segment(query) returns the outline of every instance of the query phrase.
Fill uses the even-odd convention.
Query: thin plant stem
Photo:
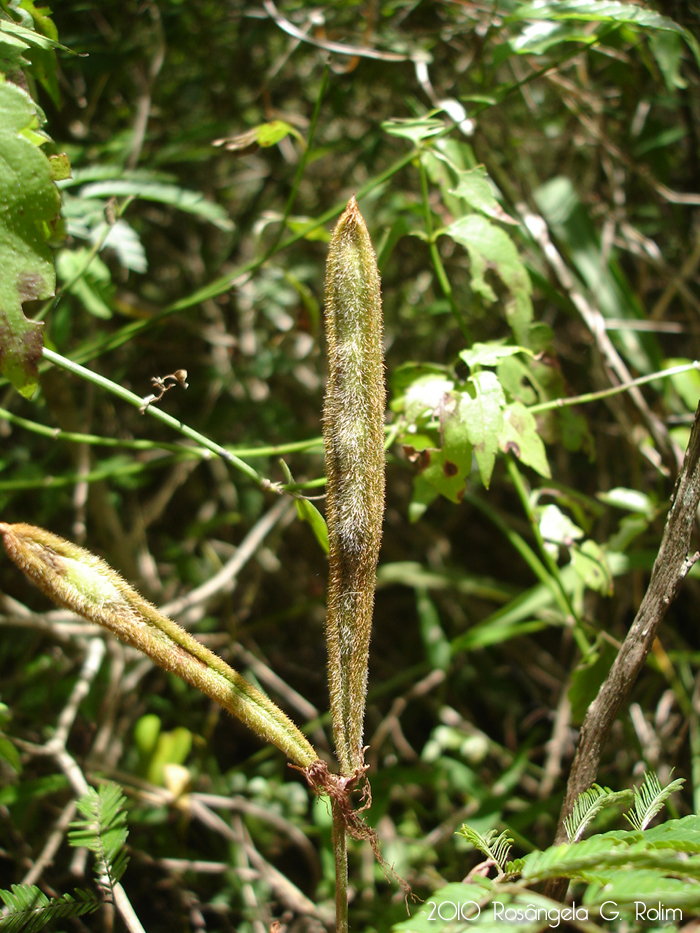
[[[573,633],[580,650],[586,655],[590,650],[590,645],[583,631],[579,617],[562,583],[559,566],[547,549],[543,538],[522,477],[513,456],[509,454],[506,457],[506,466],[509,474],[527,517],[550,577],[560,594],[559,602],[566,606],[567,613],[574,621]]]
[[[336,927],[336,933],[348,933],[348,868],[346,827],[344,815],[338,802],[333,799],[332,804],[333,828],[333,843],[335,863],[335,871]]]
[[[203,447],[184,447],[180,444],[146,439],[123,439],[65,431],[35,422],[16,415],[6,409],[0,407],[0,418],[34,433],[51,439],[89,445],[148,451],[163,450],[197,456],[207,460],[210,456],[210,451]],[[322,436],[306,440],[277,445],[256,447],[226,448],[230,454],[251,459],[265,457],[271,457],[321,448],[323,444]]]
[[[631,388],[640,386],[658,380],[693,370],[700,370],[700,361],[696,360],[689,363],[680,365],[656,372],[607,389],[572,397],[554,399],[528,407],[528,411],[535,413],[576,405],[583,404],[613,396],[625,392]]]
[[[427,175],[422,159],[420,159],[419,166],[422,195],[426,230],[431,258],[440,287],[448,302],[452,313],[466,342],[471,345],[471,337],[465,323],[456,306],[451,284],[444,268],[433,230],[432,215],[429,199],[429,193]]]
[[[143,413],[165,424],[225,460],[262,488],[269,488],[272,484],[264,478],[247,463],[203,435],[152,405]],[[43,355],[46,360],[110,392],[129,404],[141,409],[144,403],[143,398],[114,382],[44,347]]]

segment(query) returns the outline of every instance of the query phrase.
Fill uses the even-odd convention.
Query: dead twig
[[[571,814],[576,797],[595,782],[603,749],[613,723],[638,676],[652,647],[661,623],[690,569],[700,557],[700,552],[689,556],[690,542],[700,498],[700,404],[695,416],[685,457],[676,485],[671,506],[648,588],[632,625],[621,646],[615,661],[596,698],[589,708],[582,726],[578,746],[568,782],[555,842],[560,843],[566,840],[564,820]],[[550,882],[546,894],[559,899],[566,891],[566,879]]]

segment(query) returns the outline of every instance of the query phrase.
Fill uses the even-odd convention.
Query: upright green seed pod
[[[326,333],[328,357],[328,378],[324,412],[324,436],[327,482],[327,517],[330,551],[327,621],[330,702],[337,752],[343,773],[350,776],[364,765],[363,727],[376,569],[380,547],[384,506],[384,427],[385,389],[382,353],[382,319],[379,272],[369,234],[354,196],[336,225],[328,250],[326,283]]]

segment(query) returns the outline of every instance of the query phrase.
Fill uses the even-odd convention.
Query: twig
[[[64,808],[46,842],[42,851],[22,880],[23,884],[31,885],[36,883],[43,873],[44,869],[52,863],[55,854],[64,838],[70,824],[75,816],[76,808],[76,800],[71,800]]]
[[[212,577],[208,581],[182,597],[171,601],[161,608],[163,615],[176,616],[193,606],[204,602],[212,596],[231,585],[240,571],[260,546],[265,537],[275,526],[293,507],[293,503],[287,499],[279,499],[267,513],[258,520],[236,551],[232,558]]]
[[[574,279],[557,249],[551,241],[547,225],[544,219],[530,211],[525,205],[521,205],[520,209],[525,225],[535,241],[539,245],[552,269],[593,336],[599,351],[612,371],[621,383],[631,383],[632,379],[630,372],[614,346],[606,331],[604,315],[588,301],[577,287]],[[651,410],[638,387],[631,387],[629,395],[637,407],[655,441],[663,451],[670,451],[679,466],[679,452],[676,445],[670,440],[667,429],[655,413]]]
[[[328,40],[321,40],[310,36],[295,26],[278,11],[272,0],[264,0],[263,5],[268,14],[282,30],[296,39],[310,44],[327,51],[349,56],[363,57],[385,61],[405,61],[410,60],[411,56],[388,52],[383,52],[367,47],[348,46]]]
[[[690,541],[700,500],[700,404],[692,427],[688,445],[648,588],[632,625],[619,651],[611,670],[586,714],[570,775],[555,841],[562,842],[566,839],[564,821],[572,811],[576,797],[595,782],[604,745],[620,709],[636,680],[652,647],[661,623],[670,605],[677,596],[684,578],[700,556],[700,552],[689,556]],[[560,896],[567,885],[556,880],[550,888],[551,896]]]

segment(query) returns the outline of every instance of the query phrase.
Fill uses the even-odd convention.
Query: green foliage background
[[[640,602],[658,544],[676,466],[700,392],[698,371],[655,379],[643,388],[646,412],[627,393],[555,411],[550,400],[598,392],[618,383],[602,333],[634,378],[698,358],[699,83],[696,3],[427,3],[416,0],[278,4],[278,12],[322,47],[292,38],[272,17],[273,5],[164,2],[61,3],[52,16],[65,51],[31,50],[23,78],[43,109],[51,141],[32,152],[68,153],[73,176],[60,182],[64,220],[45,232],[57,264],[59,300],[24,302],[24,314],[44,319],[44,345],[144,397],[152,377],[187,369],[190,388],[171,390],[157,406],[253,465],[261,477],[322,495],[323,269],[331,222],[354,192],[372,233],[382,271],[390,413],[385,534],[379,569],[366,733],[374,799],[367,818],[379,831],[384,856],[421,896],[465,877],[479,858],[455,832],[465,819],[481,832],[508,827],[516,857],[551,844],[578,727]],[[192,691],[112,644],[69,734],[68,749],[91,779],[116,779],[129,797],[130,865],[122,881],[146,929],[261,930],[280,917],[293,930],[322,929],[333,894],[329,814],[281,759]],[[178,434],[103,390],[44,363],[33,399],[0,386],[0,504],[3,520],[40,524],[101,554],[155,603],[165,604],[212,578],[277,499],[217,457],[195,456]],[[0,887],[21,881],[73,793],[56,760],[35,752],[50,737],[83,663],[86,642],[2,561],[0,607]],[[311,524],[285,516],[241,569],[235,584],[184,616],[184,623],[280,701],[321,751],[329,751],[323,629],[326,558]],[[698,583],[691,574],[609,743],[598,780],[617,789],[630,786],[646,768],[687,778],[670,814],[695,813],[700,802]],[[353,929],[384,930],[406,918],[403,900],[360,845],[351,854]],[[188,790],[234,800],[227,833],[188,807],[173,789],[172,764],[187,767]],[[314,916],[294,911],[251,855],[251,846],[319,906]],[[63,844],[42,878],[53,891],[72,890],[71,851]],[[381,51],[385,59],[328,54],[327,41]],[[84,928],[103,929],[105,916],[82,917]]]

